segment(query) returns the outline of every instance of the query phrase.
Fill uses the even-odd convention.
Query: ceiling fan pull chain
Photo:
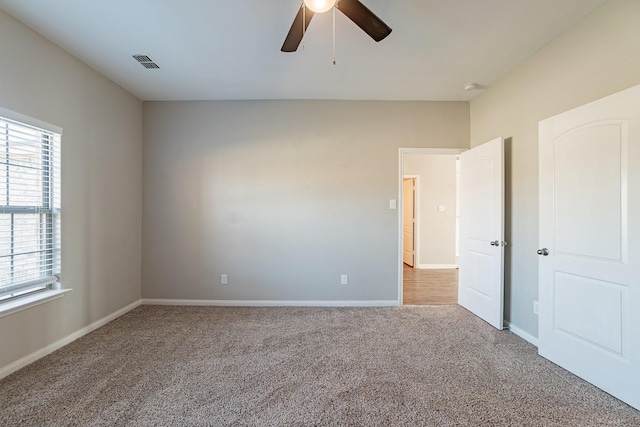
[[[333,62],[332,62],[335,67],[336,63],[336,8],[334,5],[333,10]]]
[[[306,49],[305,48],[305,40],[304,38],[306,30],[306,6],[303,2],[302,4],[303,11],[302,28],[302,35],[303,33],[302,42],[302,50]]]

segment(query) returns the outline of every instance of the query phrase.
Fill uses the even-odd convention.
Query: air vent
[[[136,54],[131,56],[145,68],[148,69],[159,69],[160,67],[156,64],[154,60],[149,57],[148,55]]]

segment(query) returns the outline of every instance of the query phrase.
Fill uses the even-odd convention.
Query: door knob
[[[547,248],[544,248],[537,250],[537,252],[538,255],[547,256],[549,255],[549,251]]]
[[[500,242],[497,240],[493,240],[495,241],[491,241],[490,244],[493,246],[500,246]]]

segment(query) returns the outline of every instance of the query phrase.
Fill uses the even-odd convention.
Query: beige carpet
[[[534,347],[511,333],[495,330],[458,306],[385,308],[232,308],[143,306],[90,334],[0,381],[0,426],[121,426],[297,426],[306,425],[383,426],[478,426],[482,425],[539,426],[640,426],[640,413],[538,356]]]

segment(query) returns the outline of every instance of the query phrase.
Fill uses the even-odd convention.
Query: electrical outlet
[[[348,277],[345,273],[345,275],[341,275],[341,284],[344,285],[348,284]]]
[[[533,304],[533,311],[535,315],[539,314],[539,305],[538,301],[534,301]]]
[[[221,284],[225,285],[228,284],[228,279],[227,274],[221,274]]]

